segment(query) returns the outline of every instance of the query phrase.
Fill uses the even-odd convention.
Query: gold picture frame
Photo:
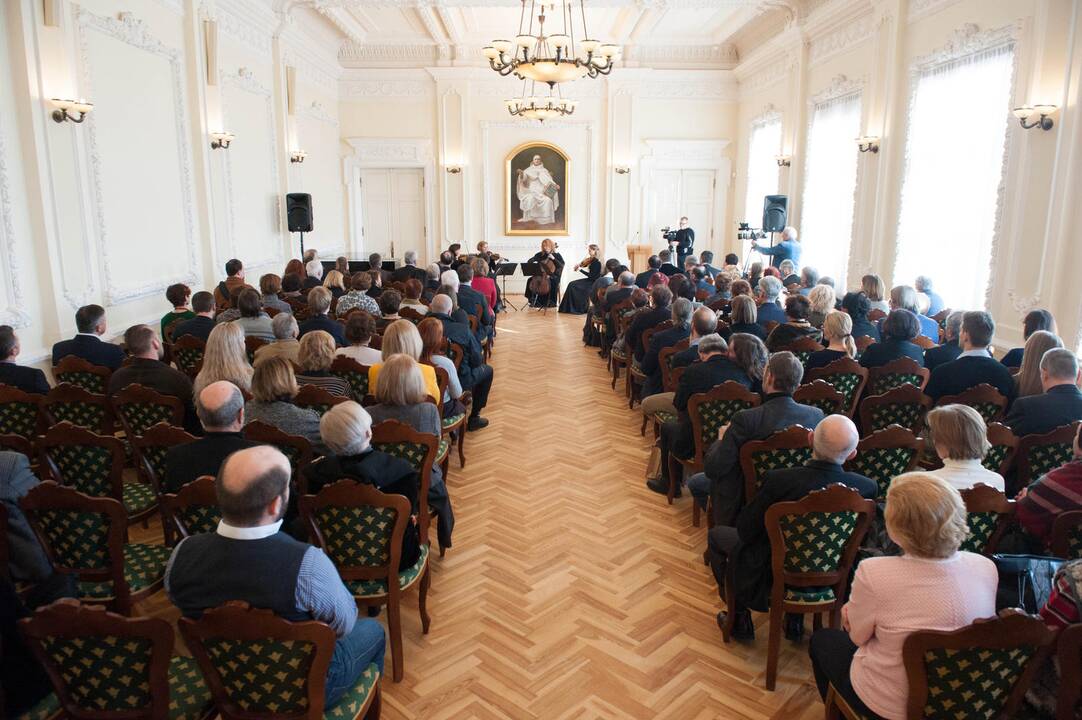
[[[508,236],[569,236],[568,220],[569,216],[568,200],[571,178],[571,159],[561,148],[551,143],[540,141],[530,141],[517,146],[509,152],[505,160],[505,223],[504,234]],[[517,171],[523,170],[530,165],[534,155],[541,155],[541,163],[549,173],[556,187],[555,195],[554,223],[544,223],[523,219],[517,192]]]

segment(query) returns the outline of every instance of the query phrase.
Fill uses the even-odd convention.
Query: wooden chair
[[[113,429],[113,420],[109,403],[105,395],[91,393],[78,386],[68,383],[63,383],[51,389],[41,402],[41,409],[47,422],[52,426],[66,421],[99,434],[111,434]]]
[[[612,342],[618,337],[626,337],[626,333],[634,317],[636,308],[634,302],[629,298],[613,306],[609,311],[608,321],[605,327],[612,327],[613,331],[610,337],[607,333],[603,339],[609,343],[608,362],[613,374],[611,386],[614,391],[619,378],[620,368],[629,366],[633,355],[633,349],[625,346],[622,350],[616,350]]]
[[[333,708],[325,708],[326,677],[337,640],[334,630],[324,623],[316,621],[290,622],[267,610],[251,608],[247,603],[232,601],[204,613],[200,619],[180,618],[178,628],[200,669],[222,720],[348,720],[360,718],[378,720],[381,706],[379,669],[370,663],[357,682]]]
[[[32,616],[19,621],[18,628],[29,648],[45,670],[55,691],[57,702],[69,717],[106,720],[136,718],[159,720],[211,718],[214,714],[210,694],[194,660],[183,656],[173,656],[174,632],[167,620],[149,617],[130,618],[66,598],[40,609]]]
[[[855,339],[857,354],[858,359],[865,351],[868,347],[877,342],[874,337],[866,336],[860,336]]]
[[[934,340],[923,335],[918,335],[911,341],[923,350],[927,350],[938,346],[938,343]]]
[[[179,325],[192,318],[176,318],[169,323],[164,329],[162,336],[162,342],[168,345],[173,345],[175,331]]]
[[[887,314],[886,312],[876,308],[873,308],[868,312],[867,317],[868,320],[873,323],[877,323],[881,319],[885,318]]]
[[[77,356],[70,355],[64,357],[53,368],[53,375],[57,384],[68,383],[78,386],[91,393],[104,395],[112,372],[109,368],[95,365]]]
[[[823,367],[810,370],[806,372],[803,379],[805,383],[813,383],[817,380],[822,380],[830,384],[843,395],[845,402],[844,414],[852,418],[856,411],[858,401],[867,382],[869,372],[856,361],[848,358],[841,358]]]
[[[460,399],[464,407],[464,412],[448,418],[442,418],[442,406],[441,410],[441,425],[443,437],[454,439],[456,435],[461,469],[465,465],[464,442],[469,412],[469,407],[472,401],[472,392],[464,391]],[[445,394],[450,384],[450,377],[446,370],[440,367],[434,367],[441,395]]]
[[[768,336],[779,324],[779,322],[771,320],[772,321],[767,321],[764,325],[764,329],[767,335]]]
[[[629,404],[629,409],[633,409],[636,400],[641,401],[641,390],[647,376],[632,362],[629,366],[626,388]],[[671,328],[673,324],[671,320],[666,320],[642,332],[641,341],[644,351],[648,350],[650,341],[654,333]]]
[[[399,310],[399,314],[401,318],[406,319],[416,324],[425,319],[426,315],[419,312],[411,307],[406,305],[402,305]]]
[[[740,450],[740,464],[745,483],[745,491],[744,504],[750,502],[757,492],[763,481],[763,475],[770,470],[781,469],[801,466],[811,458],[811,446],[809,436],[810,430],[798,424],[775,432],[764,439],[745,442]]]
[[[429,546],[422,543],[418,560],[412,566],[401,568],[402,539],[410,524],[411,506],[403,495],[384,494],[373,486],[347,479],[343,479],[321,489],[318,494],[301,496],[298,500],[300,512],[316,545],[324,550],[336,566],[343,581],[359,606],[387,606],[394,682],[401,682],[404,667],[400,612],[401,593],[419,583],[418,605],[424,634],[428,634],[430,621],[425,603],[430,583]]]
[[[321,416],[334,406],[352,400],[348,397],[335,395],[317,386],[306,384],[300,387],[299,391],[293,400],[293,404],[299,407],[314,410]]]
[[[116,437],[99,435],[65,421],[51,427],[39,441],[42,467],[47,468],[50,476],[60,483],[88,496],[110,498],[119,502],[126,512],[126,522],[143,521],[157,511],[157,499],[152,486],[141,482],[122,480],[126,457],[124,444]]]
[[[1056,707],[1056,720],[1075,720],[1080,697],[1082,693],[1082,624],[1075,624],[1061,629],[1057,643],[1057,658],[1061,677]]]
[[[387,420],[373,426],[371,443],[373,448],[406,460],[418,473],[420,477],[418,519],[421,544],[431,544],[428,537],[431,515],[428,506],[428,493],[431,483],[432,468],[436,463],[441,443],[448,441],[437,439],[433,435],[416,432],[411,426],[396,420]],[[446,548],[440,546],[440,557],[444,556]]]
[[[987,469],[996,472],[1005,478],[1013,463],[1018,441],[1018,439],[1008,427],[1001,423],[993,422],[987,426],[987,438],[991,447],[982,461],[982,465]]]
[[[958,404],[970,406],[978,412],[987,424],[995,422],[1001,419],[1005,413],[1008,401],[995,387],[986,383],[981,383],[957,395],[942,396],[936,404],[937,407],[950,404]]]
[[[835,387],[823,380],[817,380],[800,385],[792,395],[795,402],[819,408],[827,415],[834,414],[845,414],[846,408],[846,400],[844,395],[836,390]]]
[[[674,355],[690,347],[690,339],[684,339],[672,346],[661,349],[659,353],[659,365],[661,369],[663,386],[664,392],[675,392],[676,388],[671,376],[672,369],[672,360]]]
[[[163,514],[163,528],[167,523],[171,529],[167,536],[174,534],[178,541],[191,535],[211,532],[215,531],[221,518],[221,511],[218,506],[215,485],[215,478],[211,476],[202,476],[194,481],[186,484],[174,493],[166,493],[161,496],[161,503]]]
[[[922,391],[927,383],[931,372],[926,368],[922,367],[909,357],[903,357],[879,367],[869,369],[869,375],[866,390],[866,395],[880,395],[903,384],[915,385]]]
[[[184,414],[184,404],[179,398],[163,394],[137,383],[125,387],[111,397],[111,405],[129,439],[140,436],[153,426],[163,422],[178,427],[183,426]]]
[[[40,411],[44,396],[25,392],[12,386],[0,385],[0,435],[8,435],[22,438],[33,443],[37,435],[45,428]]]
[[[973,487],[959,491],[966,506],[969,534],[959,549],[991,557],[1004,533],[1014,518],[1015,503],[1003,493],[988,485],[979,483]]]
[[[330,373],[347,381],[351,389],[351,399],[361,404],[369,393],[369,366],[362,365],[352,358],[344,356],[336,356],[329,369]]]
[[[162,586],[165,567],[171,551],[163,545],[125,543],[128,525],[124,507],[119,501],[109,497],[93,497],[49,480],[32,488],[19,503],[55,570],[61,573],[75,575],[77,579],[77,598],[85,603],[104,604],[125,615],[129,615],[134,603],[158,591]]]
[[[857,551],[875,516],[875,503],[861,497],[858,491],[837,484],[815,491],[798,501],[774,503],[766,512],[765,523],[770,542],[773,583],[771,593],[766,688],[773,691],[775,687],[784,613],[815,614],[814,627],[819,629],[823,613],[829,613],[828,627],[839,628],[840,610],[845,601],[851,570]]]
[[[898,425],[891,425],[866,436],[859,441],[855,456],[844,464],[846,470],[859,473],[875,481],[878,487],[877,497],[878,501],[884,501],[891,481],[898,475],[916,469],[924,446],[922,439],[909,429]]]
[[[174,447],[194,442],[197,438],[181,428],[163,423],[158,423],[150,428],[141,436],[132,438],[131,442],[137,458],[137,467],[141,475],[159,496],[164,493],[175,491],[166,478],[165,467],[165,459],[169,450]]]
[[[249,364],[255,363],[255,353],[259,348],[269,344],[269,342],[263,339],[252,336],[245,336],[245,349]]]
[[[859,408],[860,427],[862,434],[868,434],[895,424],[907,428],[917,434],[923,429],[925,415],[930,408],[931,400],[916,386],[906,383],[880,394],[867,396],[860,401]]]
[[[201,368],[206,344],[204,340],[191,335],[183,335],[172,344],[172,356],[177,369],[184,373],[190,378],[194,380]]]
[[[1050,547],[1053,555],[1057,557],[1069,559],[1077,559],[1082,558],[1082,509],[1060,513],[1053,522]]]
[[[250,441],[276,446],[287,458],[291,463],[293,481],[299,482],[304,469],[310,464],[314,456],[311,443],[304,437],[289,434],[273,426],[261,421],[253,421],[245,425],[243,432],[244,437]]]
[[[809,337],[802,337],[780,348],[775,352],[787,351],[793,353],[800,361],[802,365],[806,364],[811,354],[824,349],[824,346],[819,342]]]
[[[1080,423],[1077,421],[1069,425],[1065,425],[1043,434],[1035,435],[1027,435],[1019,438],[1015,456],[1016,478],[1019,487],[1025,487],[1042,475],[1070,461],[1073,455],[1073,442]],[[1009,493],[1015,488],[1008,488]]]

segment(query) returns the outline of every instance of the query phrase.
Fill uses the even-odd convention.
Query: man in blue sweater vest
[[[1006,397],[1009,403],[1014,399],[1016,392],[1014,379],[1009,370],[991,356],[989,349],[995,330],[995,324],[990,314],[983,311],[970,311],[963,314],[959,340],[962,351],[956,359],[936,367],[932,372],[924,393],[937,402],[941,397],[957,395],[980,384],[989,384]]]

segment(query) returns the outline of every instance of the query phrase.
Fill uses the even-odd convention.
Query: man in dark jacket
[[[328,289],[321,287],[316,287],[308,291],[308,306],[312,314],[311,317],[301,323],[299,328],[300,332],[298,339],[307,333],[318,330],[323,330],[329,333],[334,339],[338,347],[344,347],[348,345],[344,336],[344,325],[328,317],[332,296]]]
[[[636,286],[643,289],[647,289],[650,278],[659,271],[661,261],[657,255],[651,255],[648,259],[648,269],[636,275],[635,282]]]
[[[16,361],[21,349],[19,340],[12,327],[7,325],[0,325],[0,384],[11,386],[28,393],[39,394],[48,394],[50,387],[43,371],[39,369],[17,365]]]
[[[673,327],[653,334],[650,339],[649,345],[643,357],[641,368],[646,377],[643,384],[642,393],[643,398],[662,392],[663,387],[659,357],[660,351],[665,348],[670,347],[689,337],[690,333],[690,324],[693,307],[691,302],[685,298],[677,298],[672,305],[672,313]]]
[[[458,291],[458,297],[459,307],[471,316],[481,316],[478,328],[478,339],[491,338],[493,333],[495,317],[485,297],[479,292],[473,289],[470,284],[474,276],[472,268],[467,264],[458,265],[457,271],[460,283]]]
[[[938,367],[932,372],[924,393],[936,401],[945,396],[958,395],[975,386],[986,383],[994,387],[1011,402],[1016,392],[1014,379],[1009,370],[991,356],[989,349],[995,329],[995,324],[990,314],[983,311],[972,311],[964,313],[960,334],[960,344],[964,351],[956,359]]]
[[[459,377],[463,390],[471,390],[473,397],[471,414],[467,422],[467,429],[471,431],[480,430],[488,425],[488,420],[479,415],[487,403],[494,375],[492,367],[484,363],[480,344],[466,325],[452,321],[449,314],[452,306],[451,298],[443,294],[434,296],[427,316],[439,319],[443,325],[445,339],[462,347],[465,354],[459,368]]]
[[[672,254],[667,248],[658,253],[658,256],[660,263],[658,271],[667,276],[670,277],[681,272],[678,266],[672,263]]]
[[[695,310],[692,316],[691,331],[689,338],[689,347],[672,355],[670,360],[671,368],[687,367],[701,359],[697,347],[702,339],[717,332],[717,314],[708,307],[702,306]],[[727,342],[725,347],[722,352],[727,351]]]
[[[193,295],[191,303],[195,317],[178,324],[174,331],[173,337],[174,341],[185,335],[190,335],[198,338],[206,342],[215,326],[215,304],[213,296],[209,292],[201,291]]]
[[[962,351],[959,342],[959,337],[964,311],[954,311],[948,315],[945,325],[945,342],[941,345],[924,350],[924,366],[931,371],[940,366],[958,358]]]
[[[1059,427],[1082,419],[1082,393],[1077,385],[1082,379],[1077,358],[1073,352],[1065,348],[1054,348],[1045,352],[1039,363],[1043,394],[1017,398],[1004,421],[1016,436],[1047,433]]]
[[[184,407],[183,425],[187,431],[197,434],[201,433],[193,403],[193,388],[191,379],[185,374],[163,362],[163,346],[154,329],[147,325],[131,326],[125,333],[125,342],[132,357],[129,364],[118,369],[110,376],[106,391],[111,399],[128,385],[138,384],[161,394],[179,399]]]
[[[614,306],[628,299],[635,290],[635,278],[633,274],[628,271],[618,273],[616,285],[607,289],[601,306],[602,311],[607,314]]]
[[[77,333],[73,339],[57,342],[52,349],[52,365],[57,365],[65,356],[72,355],[81,358],[95,365],[106,367],[112,370],[118,369],[125,359],[125,352],[117,345],[102,341],[101,337],[107,330],[104,308],[98,305],[87,305],[78,309],[75,316]]]
[[[671,315],[672,292],[666,285],[655,285],[650,292],[651,308],[638,312],[625,333],[625,346],[632,357],[641,364],[646,349],[641,342],[642,333],[669,319]]]
[[[757,301],[758,305],[757,316],[757,323],[767,330],[767,323],[773,321],[783,325],[788,319],[784,311],[778,304],[778,299],[783,289],[781,280],[770,276],[759,279]]]
[[[705,275],[713,282],[717,275],[721,273],[723,269],[713,266],[712,264],[714,257],[714,252],[707,250],[705,250],[700,253],[700,261]]]
[[[244,400],[241,391],[229,381],[217,381],[204,388],[195,402],[196,413],[204,431],[203,437],[187,444],[172,447],[166,452],[164,465],[163,492],[175,493],[183,486],[205,475],[216,476],[223,461],[233,452],[260,444],[244,438],[242,432],[244,424]]]
[[[774,503],[799,500],[812,492],[839,483],[858,490],[865,498],[874,499],[877,491],[876,482],[862,475],[845,471],[842,464],[854,456],[859,439],[855,425],[844,415],[832,415],[823,419],[809,435],[813,450],[812,459],[802,467],[775,470],[766,474],[760,490],[738,515],[735,526],[714,526],[708,533],[708,556],[723,600],[728,561],[736,563],[733,575],[737,586],[733,588],[736,604],[727,611],[736,613],[732,636],[740,639],[753,639],[754,631],[748,607],[763,612],[768,610],[772,584],[771,561],[771,548],[765,522],[766,512]],[[798,638],[802,628],[802,616],[794,616],[787,621],[786,635]],[[719,627],[725,623],[726,612],[718,614]]]

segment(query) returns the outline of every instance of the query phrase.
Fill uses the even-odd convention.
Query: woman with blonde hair
[[[304,334],[300,340],[298,352],[297,363],[300,368],[296,375],[296,380],[299,385],[312,385],[338,396],[349,397],[351,392],[350,384],[345,379],[329,373],[336,354],[337,348],[333,337],[325,331],[315,330]]]
[[[1030,334],[1025,344],[1020,369],[1015,377],[1016,393],[1016,398],[1042,394],[1044,391],[1041,379],[1040,363],[1047,350],[1064,347],[1061,339],[1056,335],[1046,330],[1038,330]]]
[[[728,328],[720,333],[726,339],[738,333],[744,333],[753,335],[765,341],[767,334],[764,328],[757,321],[757,306],[753,298],[746,294],[735,294],[730,303],[730,322]]]
[[[195,379],[193,389],[194,396],[198,397],[199,393],[211,383],[221,380],[229,381],[245,392],[250,391],[253,370],[247,359],[244,330],[237,323],[227,322],[216,325],[208,337],[200,370]]]
[[[252,380],[252,399],[245,404],[244,423],[260,421],[289,434],[306,438],[321,455],[325,452],[319,430],[320,416],[313,410],[296,406],[292,402],[298,392],[298,386],[290,362],[282,356],[267,358],[255,368]]]
[[[931,443],[943,464],[942,468],[929,473],[945,481],[957,490],[969,489],[980,482],[1003,492],[1004,480],[1000,474],[987,469],[981,464],[991,447],[987,437],[987,427],[981,415],[971,407],[959,404],[948,404],[931,410],[926,414],[925,421]]]
[[[808,319],[809,323],[815,327],[822,329],[825,320],[828,314],[834,311],[836,306],[836,295],[833,287],[821,284],[816,284],[806,293],[811,305]]]
[[[323,287],[328,289],[331,293],[333,298],[338,299],[347,292],[343,273],[336,269],[328,272],[323,281]]]
[[[867,274],[862,277],[861,284],[861,290],[869,300],[871,309],[876,310],[876,309],[886,313],[890,311],[890,306],[886,298],[886,288],[885,284],[879,276],[874,274]]]
[[[386,328],[382,337],[381,354],[384,362],[373,364],[369,370],[369,388],[375,388],[383,365],[390,357],[396,354],[404,354],[412,358],[416,361],[420,361],[424,349],[424,345],[420,334],[416,326],[411,321],[399,319],[389,324]],[[440,398],[439,386],[433,365],[421,365],[420,369],[426,392],[435,400]]]
[[[822,326],[823,334],[823,340],[828,343],[827,348],[811,353],[805,365],[805,371],[824,367],[841,358],[856,358],[856,345],[852,333],[852,319],[848,314],[835,310],[827,314]]]
[[[917,630],[952,631],[996,614],[997,569],[991,559],[958,549],[968,534],[965,506],[957,491],[944,480],[929,473],[906,473],[894,479],[886,497],[885,522],[889,537],[902,548],[903,555],[867,558],[858,565],[848,603],[842,609],[843,629],[823,629],[812,634],[810,650],[813,669],[820,694],[825,698],[829,685],[861,716],[874,715],[892,720],[908,718],[908,679],[903,661],[903,646],[908,636]]]

